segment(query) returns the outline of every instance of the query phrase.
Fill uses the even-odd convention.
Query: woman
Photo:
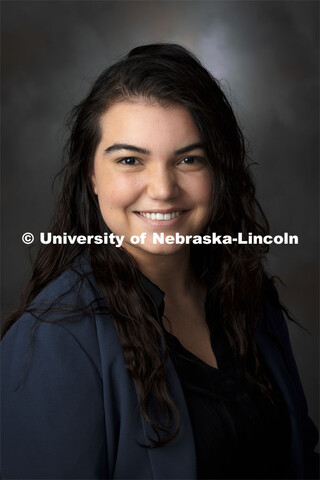
[[[156,44],[135,48],[124,59],[104,70],[85,99],[73,110],[62,189],[50,230],[54,235],[87,235],[89,244],[74,243],[42,245],[18,311],[9,319],[3,344],[3,478],[79,479],[114,478],[150,479],[213,478],[314,478],[313,450],[317,432],[308,417],[306,403],[290,347],[287,329],[275,288],[263,269],[264,245],[180,243],[175,236],[203,239],[205,234],[236,236],[238,232],[265,235],[269,227],[254,195],[254,187],[246,163],[244,141],[231,108],[217,82],[193,55],[178,45]],[[95,244],[93,236],[106,234],[107,243]]]

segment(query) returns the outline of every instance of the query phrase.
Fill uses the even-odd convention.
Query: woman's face
[[[212,178],[197,128],[189,112],[181,106],[164,107],[160,105],[136,101],[115,103],[101,117],[102,138],[95,154],[92,181],[94,191],[97,196],[104,221],[115,235],[125,235],[123,246],[134,256],[143,252],[153,254],[172,254],[183,248],[182,244],[153,244],[153,233],[163,233],[165,237],[178,233],[185,236],[201,234],[209,218],[212,186]],[[145,234],[144,244],[133,245],[130,239],[134,235],[139,236]]]

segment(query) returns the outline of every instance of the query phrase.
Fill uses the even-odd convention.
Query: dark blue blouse
[[[274,384],[273,403],[263,395],[257,386],[245,380],[235,360],[226,336],[218,321],[209,321],[212,348],[217,359],[218,369],[210,366],[184,348],[177,338],[164,330],[170,354],[179,376],[186,400],[193,429],[196,448],[199,479],[220,479],[225,478],[240,479],[247,478],[264,479],[285,478],[283,461],[286,457],[290,442],[289,420],[287,411]]]

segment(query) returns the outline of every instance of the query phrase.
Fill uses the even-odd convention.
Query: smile
[[[180,211],[176,211],[178,212],[163,213],[165,214],[160,213],[138,212],[139,214],[140,215],[148,219],[160,221],[166,220],[170,220],[177,217],[183,213]]]

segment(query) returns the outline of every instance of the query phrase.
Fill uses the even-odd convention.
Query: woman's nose
[[[175,198],[178,194],[179,189],[175,172],[168,168],[162,167],[155,170],[149,173],[148,180],[148,185],[147,192],[149,197],[155,200],[165,200]]]

